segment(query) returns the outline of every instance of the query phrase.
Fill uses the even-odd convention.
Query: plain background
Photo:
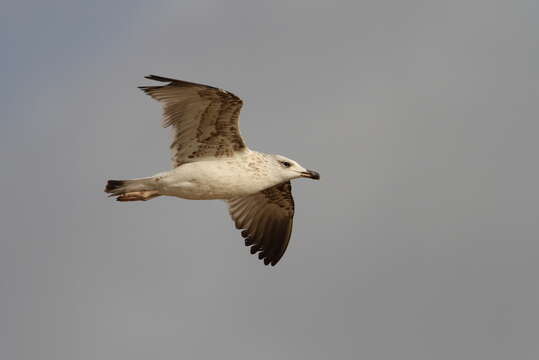
[[[539,359],[539,199],[538,134],[539,34],[537,1],[412,1],[389,0],[341,1],[36,1],[2,1],[0,25],[1,56],[0,203],[0,358],[17,360],[164,359]],[[102,192],[106,179],[147,176],[169,168],[169,132],[160,128],[160,105],[135,88],[148,83],[142,76],[152,73],[219,86],[240,95],[246,103],[241,116],[242,134],[253,149],[286,155],[321,173],[322,181],[297,180],[293,185],[297,208],[294,233],[286,255],[276,268],[265,267],[245,249],[240,234],[234,229],[223,202],[161,198],[144,203],[116,204]]]

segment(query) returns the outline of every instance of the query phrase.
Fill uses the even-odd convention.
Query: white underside
[[[203,161],[184,164],[170,171],[161,173],[147,179],[146,183],[163,195],[173,196],[188,199],[202,200],[207,199],[228,199],[252,194],[280,183],[287,179],[272,171],[272,166],[264,156],[265,155],[252,151],[237,157]]]

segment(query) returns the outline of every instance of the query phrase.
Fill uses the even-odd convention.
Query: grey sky
[[[539,287],[538,102],[539,86],[538,5],[536,1],[268,1],[197,1],[48,1],[4,2],[0,16],[2,120],[0,126],[1,185],[3,190],[0,212],[0,356],[6,359],[262,359],[537,359],[539,355]],[[266,268],[248,252],[221,202],[159,198],[146,203],[119,204],[107,199],[102,191],[106,179],[144,176],[169,168],[168,132],[159,127],[160,106],[135,88],[151,73],[211,84],[234,92],[246,101],[241,116],[241,130],[251,148],[286,155],[321,173],[321,182],[297,181],[292,185],[297,205],[294,233],[288,250],[278,267]]]

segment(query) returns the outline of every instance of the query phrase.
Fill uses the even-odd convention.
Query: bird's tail
[[[155,187],[152,178],[140,178],[142,179],[124,180],[108,180],[106,185],[105,192],[109,194],[110,197],[116,197],[116,201],[136,201],[141,200],[143,201],[151,199],[160,195],[158,190]]]

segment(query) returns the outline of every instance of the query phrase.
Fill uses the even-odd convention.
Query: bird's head
[[[278,172],[285,180],[289,180],[302,177],[317,180],[321,179],[319,173],[315,171],[306,169],[299,164],[293,160],[280,155],[274,155],[273,157],[275,162],[278,167]]]

